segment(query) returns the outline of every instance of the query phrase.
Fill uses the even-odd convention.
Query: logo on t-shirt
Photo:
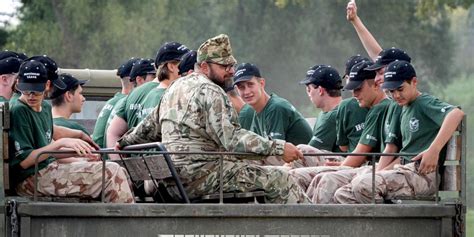
[[[271,132],[269,135],[270,137],[275,138],[281,137],[284,136],[280,133],[276,132]]]
[[[453,106],[450,105],[443,107],[441,110],[442,113],[445,113],[448,109],[452,107]]]
[[[48,142],[51,142],[52,134],[51,130],[49,130],[45,133],[45,137]]]
[[[361,123],[356,125],[355,126],[356,131],[360,131],[364,129],[365,123]]]
[[[410,132],[417,132],[419,129],[419,120],[414,117],[410,119],[409,124],[409,128]]]

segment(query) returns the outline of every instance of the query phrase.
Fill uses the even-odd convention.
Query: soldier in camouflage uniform
[[[175,81],[164,94],[160,106],[156,109],[134,130],[123,137],[119,142],[118,147],[127,145],[161,140],[170,152],[186,151],[195,152],[218,151],[249,152],[259,155],[270,155],[283,156],[283,160],[288,162],[302,158],[302,153],[293,145],[282,140],[270,140],[240,127],[237,115],[223,89],[225,83],[234,73],[233,65],[237,62],[232,55],[232,51],[228,37],[222,34],[204,42],[198,49],[198,57],[194,73]],[[239,191],[245,192],[260,189],[265,191],[267,201],[273,203],[304,203],[309,202],[303,191],[296,185],[287,172],[275,168],[252,165],[246,163],[233,156],[225,156],[223,164],[224,192]],[[219,188],[219,155],[198,155],[172,155],[173,160],[187,192],[191,198],[217,192]],[[244,160],[249,157],[239,157]]]
[[[46,154],[39,156],[38,191],[39,195],[52,196],[72,196],[98,198],[101,191],[102,175],[102,162],[98,162],[98,157],[90,153],[95,149],[91,138],[83,132],[53,125],[51,106],[44,101],[46,86],[51,83],[47,77],[46,67],[38,61],[32,60],[24,62],[20,67],[17,89],[22,93],[16,104],[11,109],[11,128],[9,136],[13,150],[10,165],[12,172],[12,180],[15,184],[17,192],[22,195],[32,195],[34,191],[34,183],[35,161],[39,153],[43,151],[52,151],[64,149],[74,150],[80,156],[86,158],[79,158],[69,157],[75,155],[59,154],[52,155]],[[105,202],[128,203],[134,202],[133,194],[130,188],[126,172],[116,163],[107,162],[105,166]]]

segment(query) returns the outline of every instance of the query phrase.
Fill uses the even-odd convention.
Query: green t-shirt
[[[348,152],[352,152],[355,148],[359,142],[362,133],[364,128],[366,116],[369,110],[366,108],[361,108],[355,98],[349,98],[344,100],[339,104],[336,116],[336,122],[337,140],[336,142],[338,146],[348,146]]]
[[[142,103],[142,110],[138,112],[138,113],[137,117],[139,121],[141,121],[151,113],[160,102],[163,95],[166,90],[166,88],[159,88],[155,87],[157,88],[152,89],[145,98]]]
[[[402,147],[402,143],[401,139],[402,139],[400,128],[400,119],[402,110],[402,106],[398,105],[395,101],[391,100],[391,103],[388,109],[387,116],[385,120],[385,127],[387,136],[385,140],[385,144],[390,143],[395,144],[400,150]]]
[[[124,108],[117,111],[116,115],[124,119],[127,123],[129,128],[135,127],[141,120],[138,117],[138,112],[136,111],[141,111],[143,107],[142,103],[145,98],[150,91],[158,86],[160,83],[152,81],[146,83],[135,89],[128,95],[126,103]]]
[[[105,148],[107,144],[106,141],[106,134],[108,127],[109,127],[112,120],[116,114],[120,111],[125,111],[125,107],[128,96],[127,96],[120,98],[116,103],[111,112],[107,120],[106,125],[104,131],[104,133],[103,142]]]
[[[244,104],[244,105],[239,113],[239,122],[242,128],[247,129],[245,130],[250,130],[250,128],[252,125],[253,119],[256,112],[249,104]]]
[[[326,112],[320,112],[315,125],[313,129],[313,135],[311,139],[308,144],[316,148],[336,152],[340,152],[339,146],[336,143],[336,117],[338,106],[334,107],[336,108]]]
[[[85,127],[74,121],[72,121],[63,117],[56,117],[58,118],[53,118],[53,121],[54,125],[70,128],[71,129],[80,130],[89,135],[89,134]]]
[[[426,94],[422,94],[415,99],[412,103],[402,108],[400,128],[402,136],[402,144],[403,146],[400,152],[413,153],[418,153],[427,149],[435,139],[447,114],[456,107],[441,101],[437,98]],[[439,158],[438,163],[441,167],[444,162],[446,153],[442,152]]]
[[[8,102],[10,101],[5,98],[6,97],[0,96],[0,97],[0,103],[7,102]]]
[[[380,152],[384,150],[385,144],[386,133],[385,126],[385,120],[390,103],[391,103],[389,99],[384,99],[378,104],[369,109],[366,117],[365,124],[363,131],[360,138],[359,143],[367,145],[373,148],[372,149],[371,152]]]
[[[41,113],[34,111],[26,104],[19,99],[16,104],[11,109],[11,128],[9,132],[11,149],[11,160],[10,165],[12,171],[14,182],[20,182],[34,174],[34,165],[26,169],[22,169],[19,164],[28,157],[33,150],[41,148],[51,143],[53,131],[53,122],[51,108],[51,106],[43,100]],[[39,170],[44,168],[55,159],[51,157],[39,163]]]
[[[294,144],[307,144],[310,140],[312,136],[312,130],[311,128],[303,116],[286,100],[280,97],[275,94],[271,94],[267,103],[260,113],[246,111],[249,107],[243,107],[240,113],[248,116],[252,115],[252,122],[250,127],[243,127],[244,129],[252,131],[262,136],[285,140]]]
[[[95,143],[96,143],[102,148],[106,146],[104,140],[106,130],[107,121],[112,111],[118,100],[125,97],[126,95],[119,92],[114,95],[115,96],[106,102],[106,103],[99,114],[95,124],[93,135],[92,137]]]
[[[11,109],[14,105],[16,105],[21,95],[21,93],[15,92],[12,95],[12,96],[9,101],[9,105]]]

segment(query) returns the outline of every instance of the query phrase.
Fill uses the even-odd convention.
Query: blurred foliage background
[[[267,81],[268,90],[288,99],[308,117],[314,117],[317,112],[308,100],[303,87],[297,84],[305,75],[306,69],[315,64],[331,64],[342,72],[345,60],[353,54],[366,54],[351,24],[346,21],[345,8],[347,4],[346,0],[193,0],[21,0],[22,5],[18,12],[19,24],[0,27],[0,48],[23,52],[29,55],[46,54],[55,59],[61,68],[84,68],[113,69],[128,57],[154,57],[159,46],[167,41],[179,41],[194,49],[208,38],[221,33],[229,34],[237,61],[257,63]],[[412,58],[419,77],[421,90],[431,93],[460,106],[467,112],[469,120],[468,129],[472,131],[474,118],[474,65],[473,61],[474,49],[474,0],[357,0],[360,17],[384,49],[393,46],[406,50]],[[474,160],[468,159],[469,208],[474,208]],[[473,156],[472,133],[468,132],[468,158]]]

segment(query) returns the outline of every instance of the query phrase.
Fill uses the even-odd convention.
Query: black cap
[[[300,84],[306,84],[304,85],[313,84],[328,89],[342,89],[342,81],[338,71],[329,65],[315,65],[307,71],[305,80],[301,81]]]
[[[60,80],[58,80],[58,76],[57,73],[58,67],[56,62],[51,58],[46,55],[40,55],[36,56],[33,56],[26,60],[33,60],[41,62],[45,67],[47,70],[48,77],[52,82],[54,86],[60,89],[63,89],[67,86]]]
[[[63,89],[55,88],[53,92],[50,97],[52,99],[60,96],[70,90],[79,85],[83,85],[88,81],[86,80],[79,80],[72,76],[71,74],[64,73],[59,75],[59,79],[57,80],[61,80],[66,85],[65,89]]]
[[[136,62],[140,60],[140,58],[136,58],[132,57],[121,65],[119,67],[117,70],[117,77],[118,75],[121,79],[122,78],[130,76],[131,71],[133,66]]]
[[[361,62],[368,61],[373,61],[368,58],[360,55],[361,54],[359,54],[349,57],[345,64],[345,72],[344,76],[348,76],[352,67],[356,64]]]
[[[149,74],[155,74],[156,72],[155,64],[153,60],[154,59],[141,59],[134,64],[130,73],[131,81],[133,81],[135,80],[137,76],[143,76]]]
[[[5,51],[0,51],[0,60],[3,59],[11,57],[13,57],[21,59],[22,61],[26,59],[24,58],[23,57],[24,54],[20,54],[16,52],[7,50],[3,50]]]
[[[360,87],[362,84],[364,80],[373,79],[375,79],[376,73],[375,71],[364,70],[369,66],[373,65],[373,63],[369,61],[364,61],[366,62],[360,62],[353,66],[349,74],[349,81],[345,87],[343,88],[346,90],[354,90]]]
[[[384,82],[382,86],[382,89],[395,89],[400,87],[403,83],[406,80],[413,79],[411,78],[416,77],[416,73],[413,67],[409,62],[405,61],[395,61],[391,63],[390,63],[387,68],[384,74]]]
[[[171,60],[175,60],[180,61],[182,56],[190,50],[184,45],[178,42],[166,42],[166,43],[162,45],[158,51],[155,61],[155,62],[157,66],[163,63]]]
[[[179,69],[179,73],[180,75],[184,73],[190,71],[188,70],[194,69],[194,66],[197,61],[197,51],[193,50],[190,51],[182,56],[181,61],[178,67]]]
[[[19,72],[19,79],[17,87],[20,91],[34,91],[41,92],[45,90],[46,84],[48,80],[47,71],[45,67],[41,62],[33,60],[29,60],[24,62],[20,67]]]
[[[374,64],[366,69],[367,70],[377,70],[383,67],[396,60],[402,60],[406,61],[411,62],[411,59],[405,51],[397,48],[391,47],[393,48],[382,50],[377,57]]]
[[[235,86],[239,82],[251,80],[254,76],[260,78],[261,76],[260,72],[257,66],[253,64],[249,63],[240,63],[235,70],[234,77],[234,81],[233,85]]]
[[[20,65],[22,64],[22,60],[16,57],[6,57],[8,58],[0,59],[0,75],[6,74],[17,73],[19,70]]]

